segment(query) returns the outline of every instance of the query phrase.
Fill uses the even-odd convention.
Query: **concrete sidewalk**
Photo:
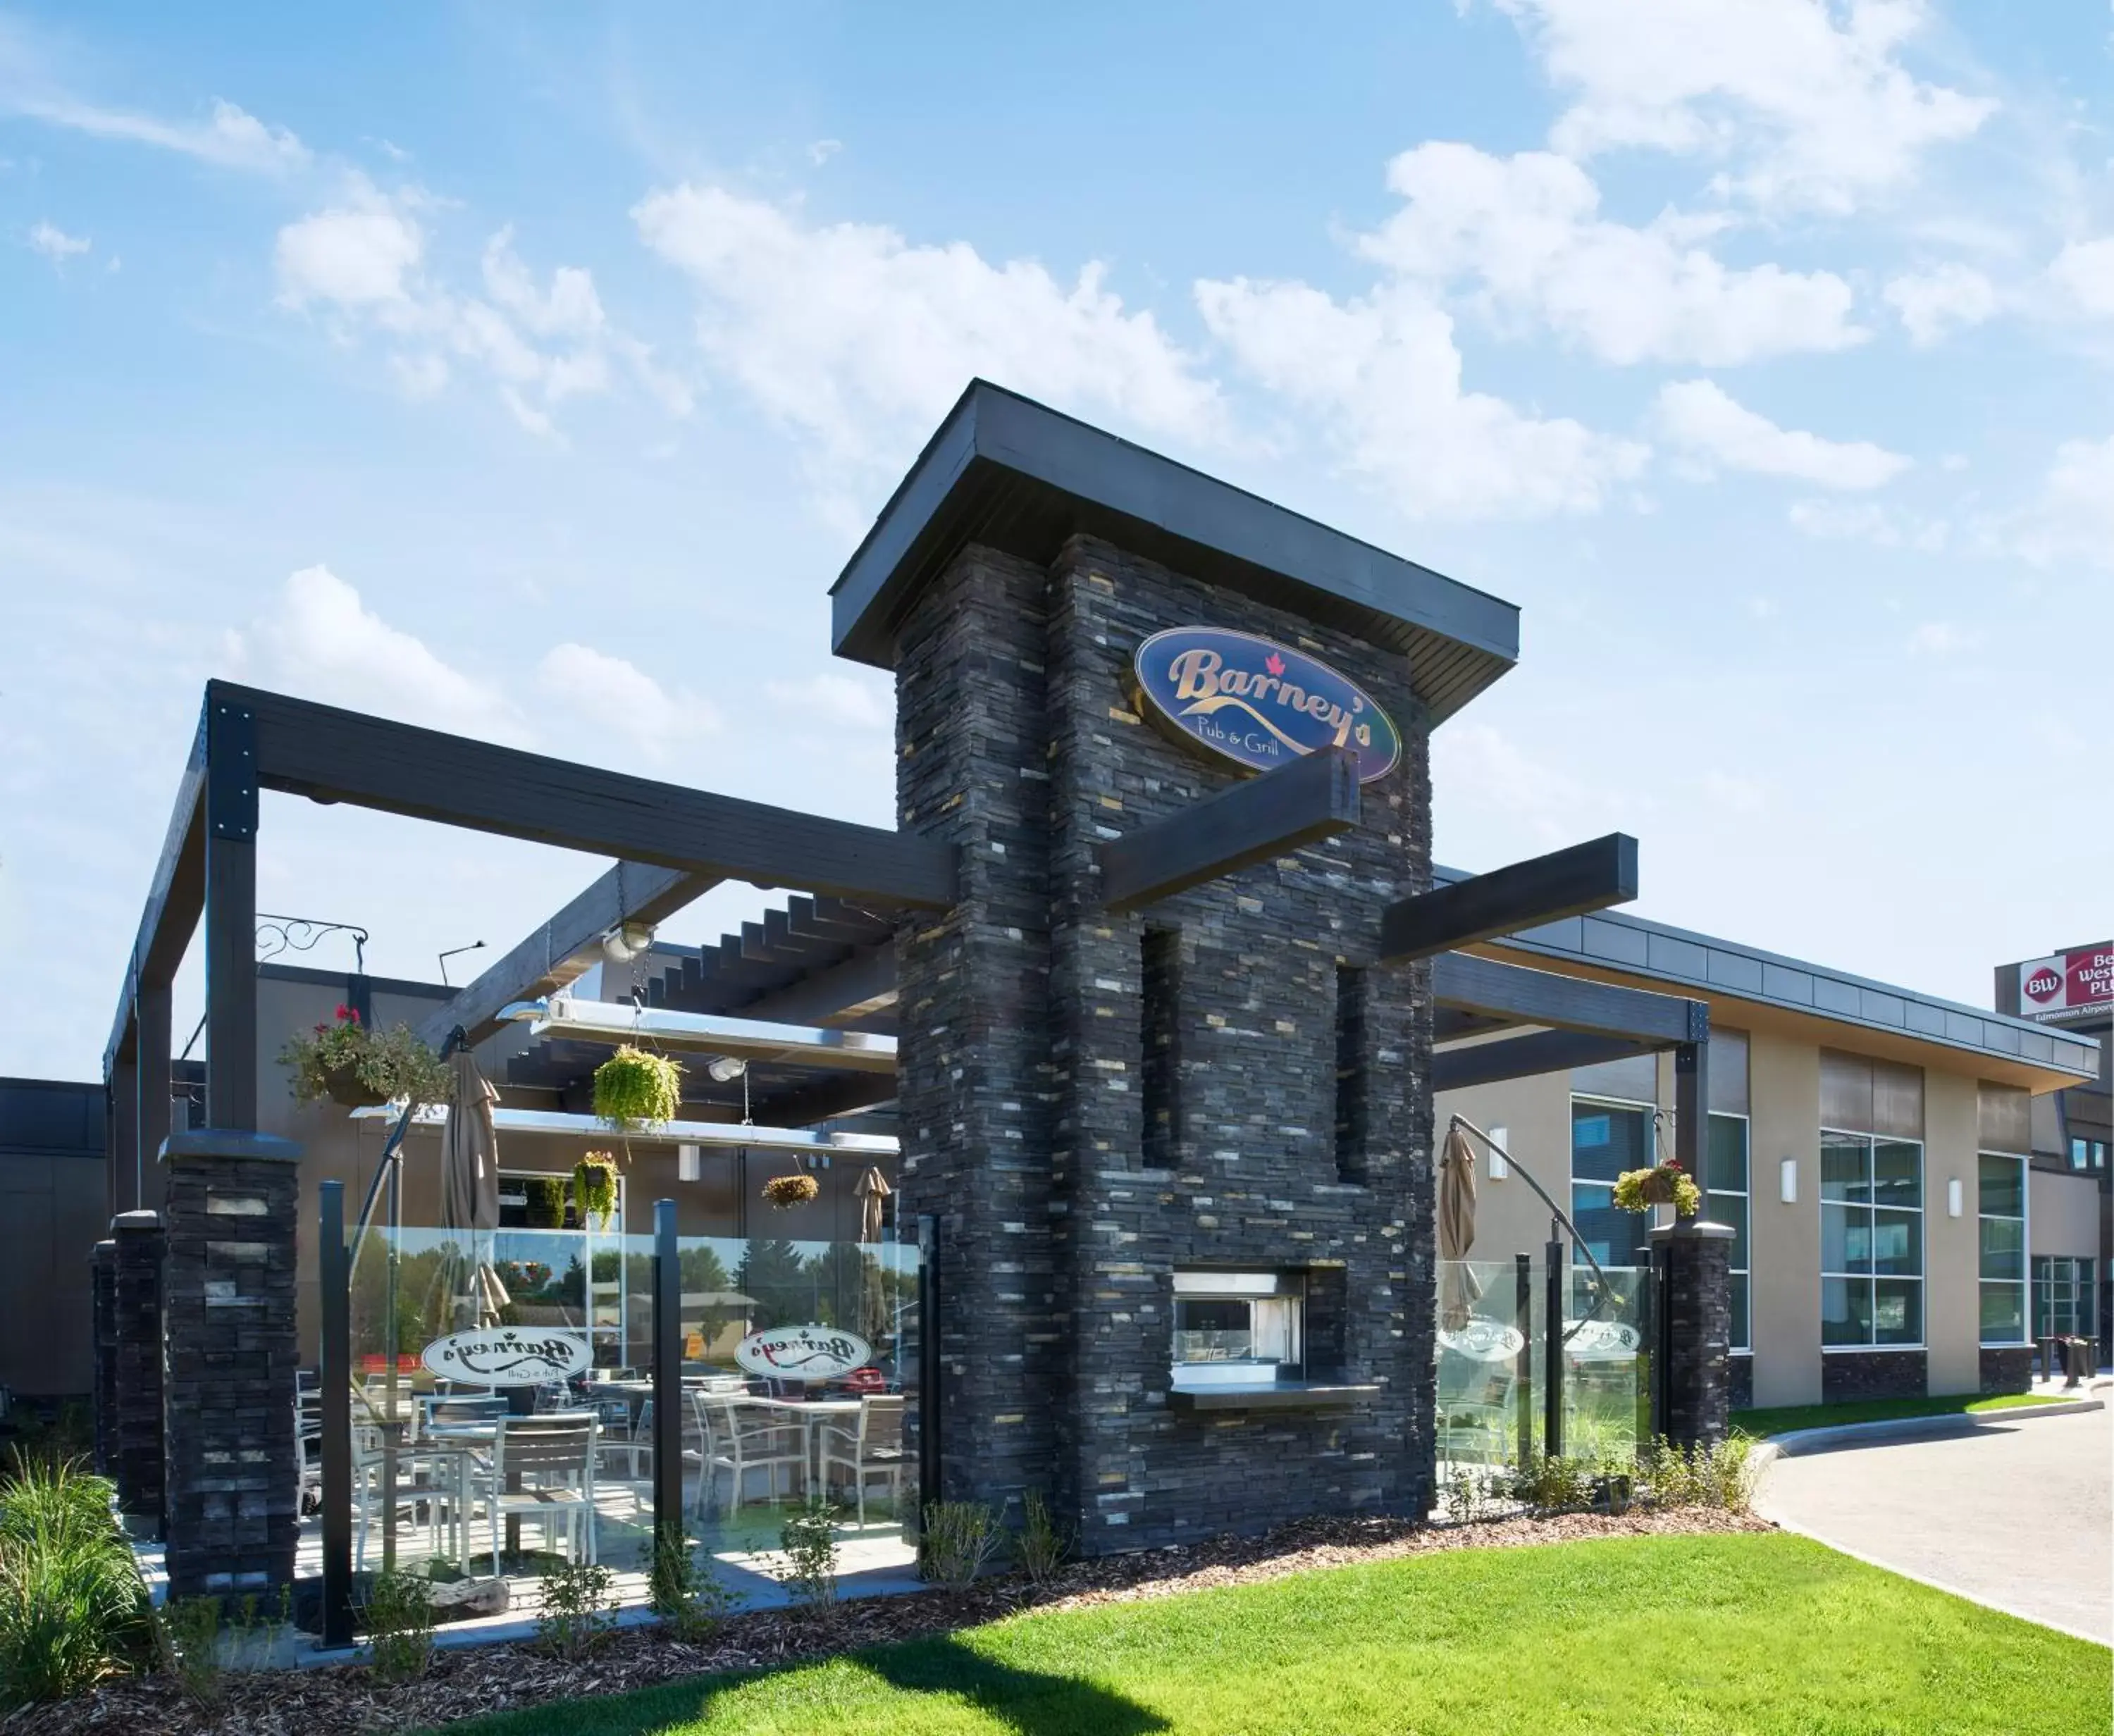
[[[2103,1409],[2017,1421],[1988,1420],[1938,1437],[1875,1440],[1774,1460],[1764,1470],[1755,1505],[1766,1518],[1859,1557],[1989,1606],[2105,1644],[2114,1644],[2114,1412]]]

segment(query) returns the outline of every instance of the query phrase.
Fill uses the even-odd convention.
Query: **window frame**
[[[1824,1145],[1830,1138],[1861,1142],[1865,1149],[1868,1178],[1874,1195],[1877,1190],[1876,1147],[1880,1144],[1912,1146],[1917,1154],[1917,1206],[1880,1205],[1875,1197],[1862,1203],[1861,1209],[1869,1215],[1881,1210],[1916,1214],[1919,1240],[1917,1269],[1914,1274],[1844,1272],[1820,1265],[1819,1274],[1823,1306],[1822,1354],[1928,1353],[1929,1303],[1927,1140],[1823,1125],[1820,1127],[1815,1214],[1821,1259],[1824,1263],[1826,1212],[1831,1208],[1857,1207],[1859,1203],[1830,1199],[1826,1194]],[[1865,1343],[1826,1343],[1825,1286],[1831,1281],[1867,1285],[1874,1336]],[[1877,1285],[1881,1281],[1919,1285],[1919,1332],[1915,1342],[1879,1342],[1877,1338]],[[1878,1217],[1869,1217],[1875,1234]]]
[[[2021,1294],[2021,1336],[2014,1340],[1978,1339],[1981,1349],[2016,1349],[2034,1345],[2032,1303],[2032,1263],[2030,1251],[2030,1160],[2020,1154],[1979,1150],[1976,1176],[1978,1301],[1978,1336],[1979,1332],[1981,1295],[1984,1286],[2011,1284],[2011,1280],[1990,1278],[1983,1272],[1982,1223],[1986,1221],[2015,1222],[2019,1225],[2021,1277],[2016,1281]],[[1979,1167],[1984,1159],[2011,1163],[2018,1168],[2020,1213],[2015,1217],[2010,1214],[1986,1213],[1981,1209]]]
[[[2075,1336],[2095,1336],[2098,1313],[2096,1258],[2056,1255],[2029,1255],[2029,1345],[2037,1345],[2043,1337],[2057,1335],[2052,1316],[2053,1270],[2059,1266],[2066,1269],[2073,1332],[2080,1320],[2087,1330]],[[2043,1302],[2050,1304],[2044,1314]]]
[[[1663,1112],[1658,1103],[1618,1098],[1602,1094],[1572,1091],[1568,1093],[1567,1161],[1570,1173],[1570,1214],[1575,1224],[1581,1215],[1576,1189],[1581,1185],[1576,1174],[1576,1108],[1581,1104],[1645,1113],[1648,1120],[1646,1161],[1656,1163],[1660,1135],[1659,1119]],[[1648,1243],[1640,1261],[1608,1259],[1602,1263],[1629,1270],[1650,1263]],[[1582,1184],[1612,1192],[1613,1183],[1589,1178]]]
[[[1747,1186],[1742,1191],[1705,1186],[1706,1208],[1714,1222],[1718,1221],[1716,1203],[1720,1197],[1741,1199],[1745,1223],[1739,1240],[1746,1245],[1748,1265],[1739,1268],[1728,1268],[1728,1275],[1746,1280],[1746,1342],[1728,1344],[1728,1355],[1751,1356],[1753,1334],[1753,1226],[1752,1204],[1753,1194],[1751,1113],[1711,1110],[1705,1112],[1704,1181],[1709,1184],[1709,1122],[1714,1118],[1741,1123],[1743,1131]]]

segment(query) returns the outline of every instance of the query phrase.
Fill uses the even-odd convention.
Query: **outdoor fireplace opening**
[[[1302,1272],[1194,1271],[1174,1272],[1173,1377],[1176,1388],[1267,1384],[1302,1378],[1305,1370],[1306,1285]]]

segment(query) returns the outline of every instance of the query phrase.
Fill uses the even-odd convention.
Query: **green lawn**
[[[2016,1394],[1984,1397],[1970,1395],[1938,1397],[1918,1396],[1732,1411],[1730,1422],[1734,1428],[1757,1437],[1808,1428],[1901,1418],[1980,1414],[2059,1401],[2061,1395]]]
[[[1016,1619],[963,1633],[756,1676],[712,1679],[450,1726],[448,1736],[817,1736],[817,1733],[1000,1733],[1000,1736],[1136,1736],[1159,1731],[1221,1736],[1313,1732],[1334,1736],[1511,1736],[1511,1732],[1826,1735],[1875,1732],[2087,1735],[2111,1729],[2109,1652],[1869,1568],[1795,1535],[1766,1534],[1622,1538],[1517,1549],[1467,1550],[1295,1576],[1266,1584]]]

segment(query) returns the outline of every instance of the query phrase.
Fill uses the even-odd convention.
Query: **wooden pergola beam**
[[[1393,903],[1383,913],[1379,962],[1393,965],[1434,956],[1540,925],[1633,900],[1638,893],[1637,840],[1618,833],[1458,881]]]
[[[1357,755],[1348,748],[1329,747],[1316,752],[1096,847],[1105,909],[1123,913],[1344,831],[1357,825],[1361,811]]]
[[[1439,1093],[1585,1067],[1653,1052],[1652,1045],[1614,1036],[1568,1030],[1548,1030],[1434,1052],[1431,1059],[1432,1090]]]
[[[1709,1012],[1706,1003],[1499,962],[1466,953],[1448,953],[1432,962],[1432,995],[1436,1004],[1512,1023],[1534,1025],[1619,1038],[1656,1048],[1709,1040]]]

